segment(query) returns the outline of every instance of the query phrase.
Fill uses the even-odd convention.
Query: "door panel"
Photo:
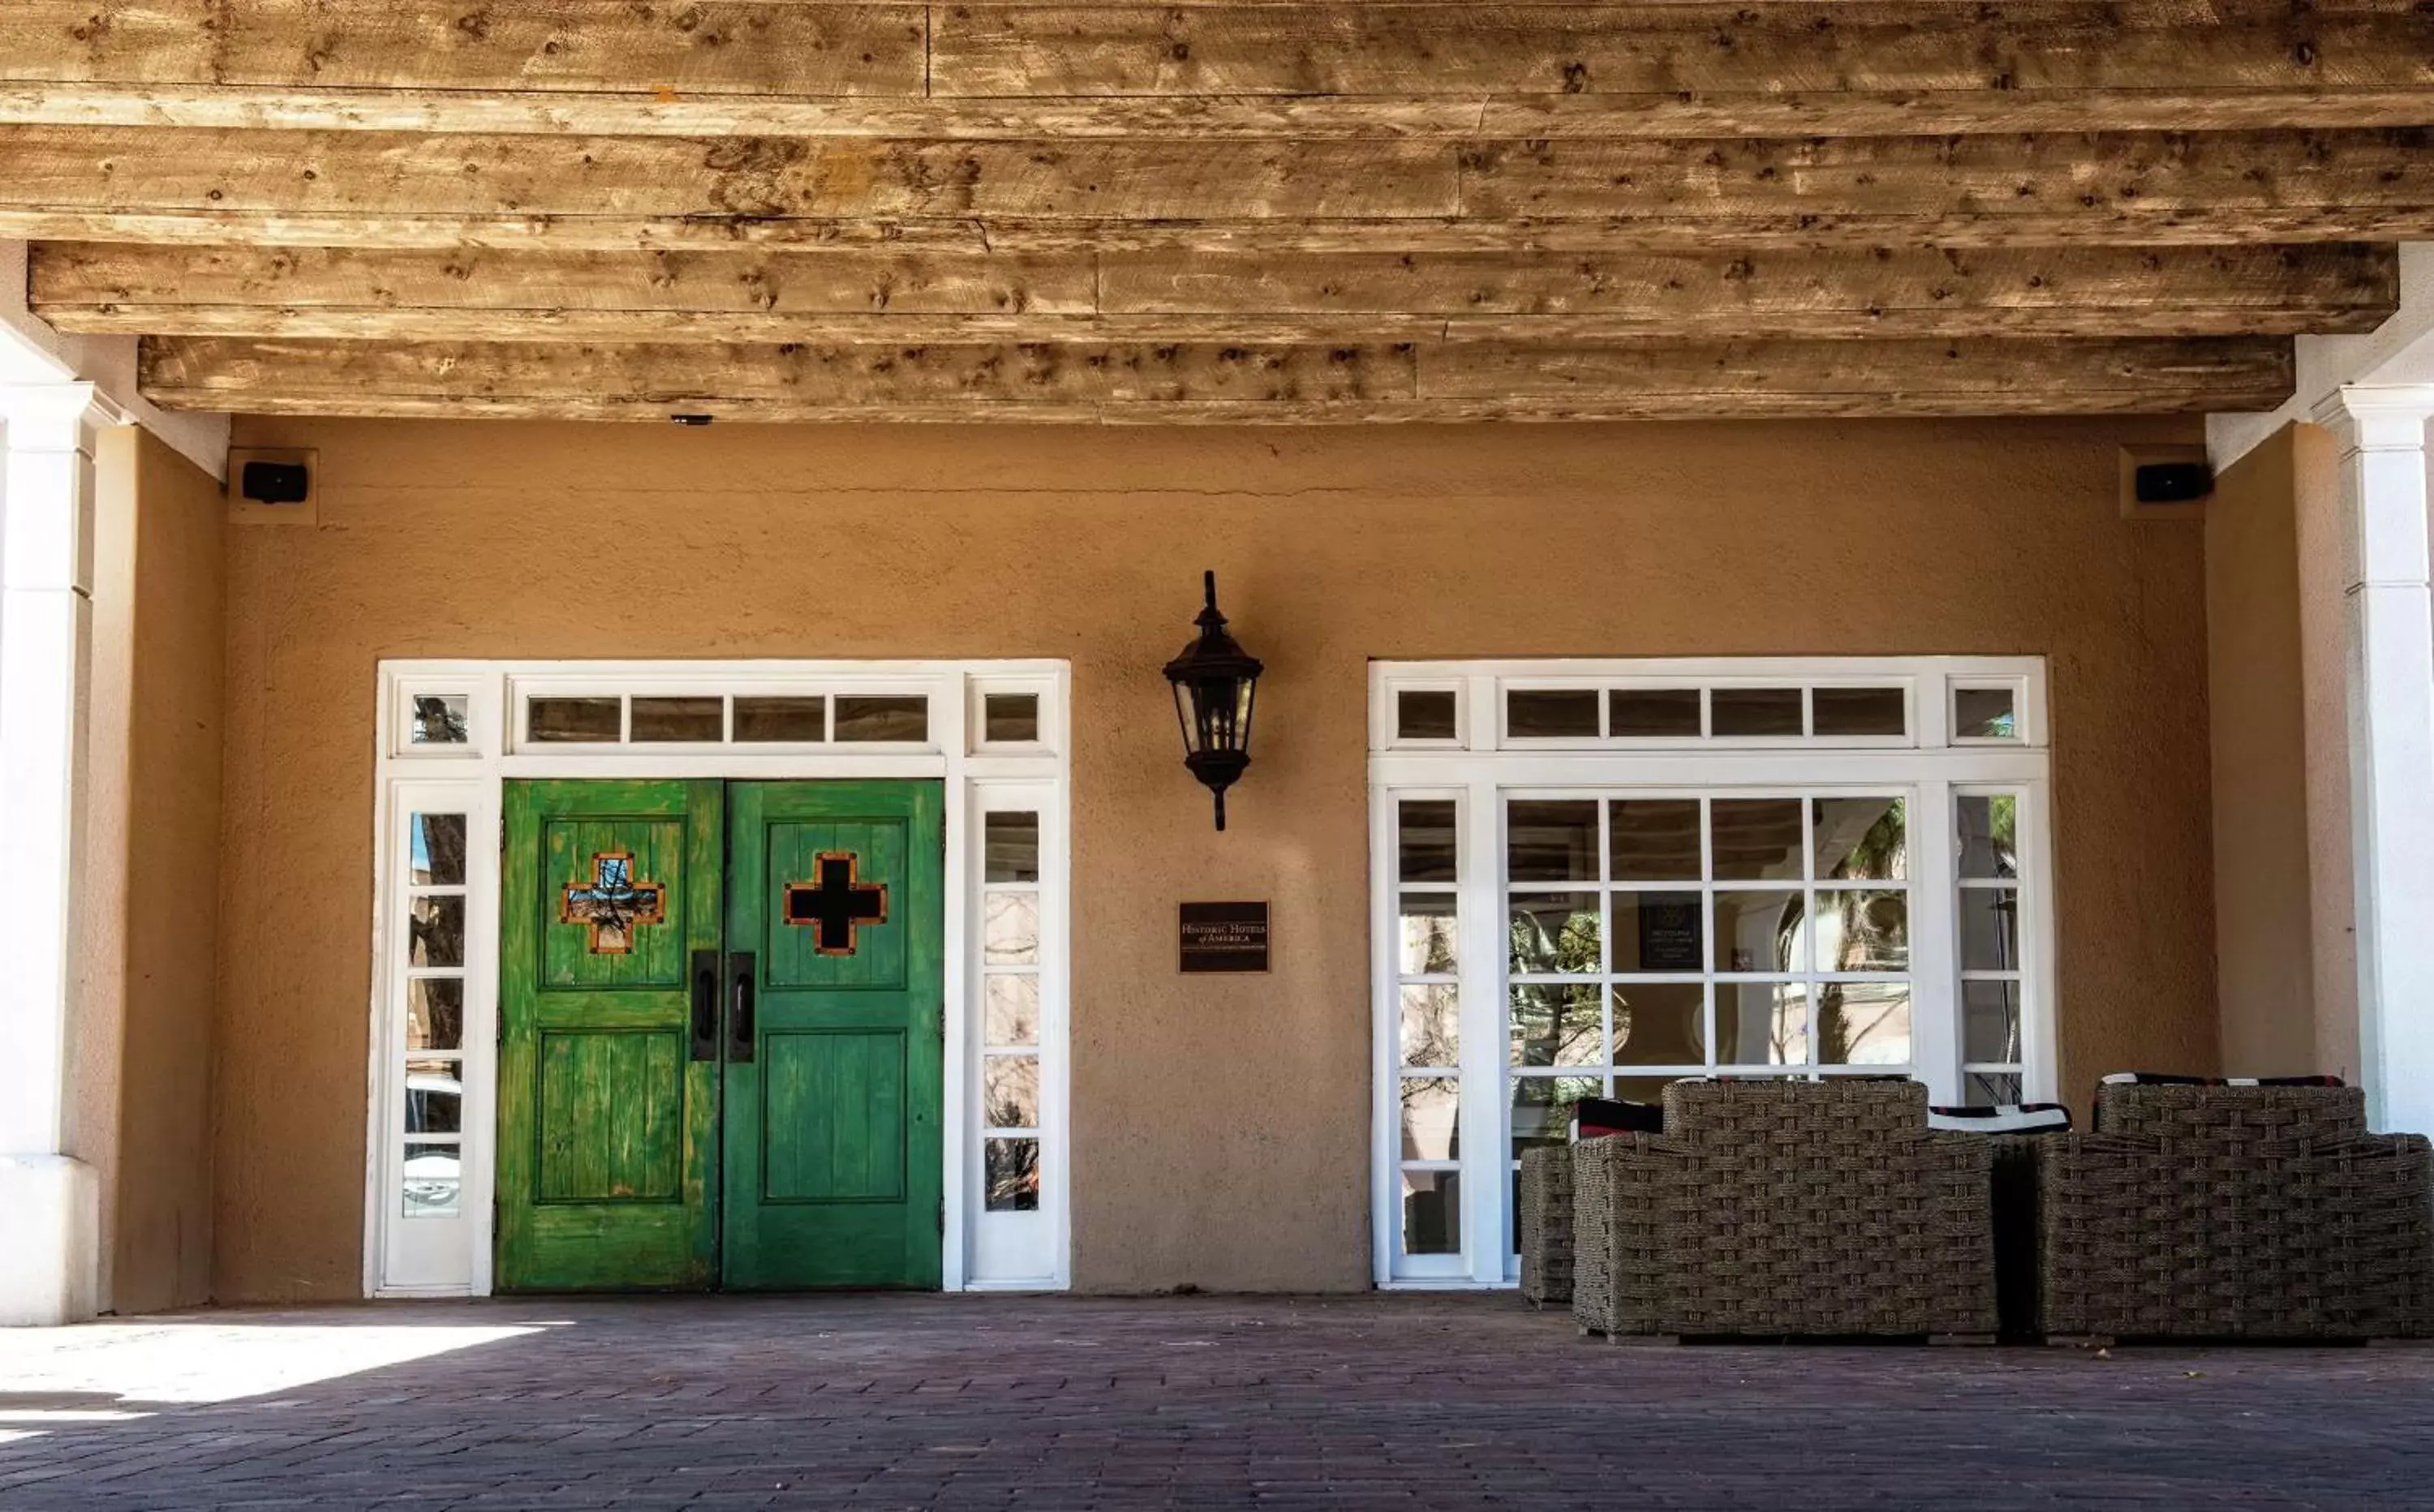
[[[716,1062],[693,1058],[687,952],[720,946],[724,790],[717,782],[511,782],[506,785],[502,942],[497,1284],[504,1290],[700,1288],[715,1279]]]
[[[731,1054],[725,1072],[723,1277],[728,1287],[937,1286],[940,1279],[943,788],[934,782],[739,783],[730,790],[728,926],[731,971],[747,962],[754,1020],[749,1060]]]

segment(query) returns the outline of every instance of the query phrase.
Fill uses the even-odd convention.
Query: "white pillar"
[[[5,424],[6,471],[0,485],[0,1325],[60,1323],[90,1316],[96,1304],[99,1232],[97,1184],[93,1168],[75,1158],[66,1142],[69,1031],[77,1008],[75,950],[83,755],[90,661],[96,432],[123,417],[89,382],[0,386],[0,424]]]
[[[2317,408],[2315,419],[2333,433],[2340,450],[2339,510],[2344,608],[2345,695],[2361,1067],[2372,1118],[2377,1129],[2434,1132],[2434,593],[2430,593],[2426,426],[2434,411],[2434,385],[2339,388]]]

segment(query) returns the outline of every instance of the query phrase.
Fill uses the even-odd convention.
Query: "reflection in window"
[[[408,1218],[456,1216],[460,1211],[462,1178],[461,1147],[454,1144],[408,1141],[404,1147],[403,1165],[403,1215]]]
[[[468,820],[464,814],[416,814],[409,818],[410,884],[416,886],[463,886],[467,879]]]
[[[1038,1127],[1038,1061],[1033,1055],[998,1056],[986,1057],[984,1075],[984,1115],[986,1126],[993,1129],[1035,1129]]]
[[[734,702],[734,739],[738,742],[763,743],[790,742],[797,743],[823,742],[827,738],[828,703],[824,697],[738,697]]]
[[[1719,798],[1709,804],[1714,875],[1721,880],[1798,880],[1804,876],[1803,850],[1805,840],[1802,801],[1796,798],[1732,799]]]
[[[1404,1252],[1413,1255],[1457,1254],[1461,1251],[1460,1175],[1453,1171],[1407,1170],[1403,1172]]]
[[[615,698],[534,698],[527,702],[527,728],[530,740],[537,742],[566,743],[617,742],[621,735],[622,700]]]
[[[1906,696],[1902,688],[1819,688],[1811,689],[1814,734],[1823,737],[1898,737],[1907,734]]]
[[[1601,694],[1593,689],[1516,690],[1507,692],[1507,734],[1519,739],[1592,738],[1600,736]]]
[[[1457,843],[1456,835],[1456,804],[1450,800],[1404,800],[1397,805],[1399,877],[1404,882],[1450,883],[1456,880]]]
[[[1399,994],[1401,1055],[1405,1065],[1427,1068],[1451,1068],[1458,1064],[1458,989],[1452,984],[1403,985]]]
[[[715,697],[637,697],[631,703],[631,739],[638,742],[722,742],[725,738],[725,701]]]
[[[1457,901],[1453,893],[1406,892],[1401,897],[1399,972],[1404,975],[1449,975],[1457,970]]]
[[[839,742],[891,742],[917,743],[928,740],[928,700],[919,696],[838,695],[834,701],[834,739]]]
[[[1025,1046],[1037,1045],[1039,1017],[1039,983],[1037,975],[998,973],[986,977],[985,1042],[991,1046]]]
[[[1907,982],[1832,982],[1817,985],[1818,1062],[1830,1065],[1906,1065],[1911,1061],[1911,997]]]
[[[1600,875],[1599,805],[1594,801],[1534,801],[1515,799],[1507,803],[1507,880],[1516,883],[1540,881],[1596,881]]]
[[[1400,1083],[1402,1157],[1406,1160],[1438,1161],[1459,1159],[1457,1079],[1449,1077],[1405,1077]]]
[[[2010,794],[1989,795],[1961,795],[1956,798],[1960,837],[1960,874],[1963,878],[2010,879],[2019,875],[2016,851],[2017,798]]]
[[[1610,734],[1619,738],[1696,738],[1702,734],[1702,694],[1698,688],[1672,688],[1669,689],[1616,689],[1609,694]]]
[[[1039,1206],[1039,1140],[1025,1138],[991,1138],[984,1141],[986,1207],[988,1212],[1033,1212]]]
[[[986,693],[983,700],[983,739],[991,744],[1030,743],[1039,740],[1039,699],[1037,693]]]
[[[1803,734],[1802,690],[1797,688],[1720,688],[1710,690],[1711,733],[1717,737],[1796,737]]]
[[[465,900],[462,895],[442,895],[413,898],[409,911],[409,964],[418,967],[460,967],[464,964]]]
[[[1702,1065],[1706,1061],[1706,988],[1701,982],[1635,982],[1619,984],[1612,990],[1614,1063],[1636,1065]]]
[[[2011,740],[2018,739],[2014,694],[2010,688],[1957,688],[1954,692],[1953,737],[1962,739]]]
[[[1513,897],[1510,913],[1510,968],[1515,975],[1594,973],[1602,969],[1598,893],[1586,892],[1535,896],[1525,894]]]
[[[416,745],[463,745],[470,742],[469,699],[462,694],[414,695],[411,702],[412,713],[409,730],[409,743]]]
[[[1813,805],[1815,874],[1821,880],[1901,880],[1907,876],[1906,807],[1898,796],[1817,799]]]
[[[407,985],[407,1048],[411,1050],[455,1050],[463,1048],[463,981],[455,977],[415,977]]]
[[[1452,689],[1403,689],[1397,693],[1397,738],[1401,740],[1452,740],[1458,738],[1457,697]]]
[[[1512,987],[1509,1021],[1510,1063],[1517,1066],[1584,1066],[1604,1064],[1604,1032],[1602,1015],[1602,989],[1594,984],[1575,985],[1521,984]]]
[[[1037,812],[990,811],[984,821],[985,881],[993,884],[1026,884],[1038,882],[1039,846],[1039,822]]]

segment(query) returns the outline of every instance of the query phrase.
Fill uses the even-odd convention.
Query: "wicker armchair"
[[[2099,1088],[2095,1131],[2037,1140],[2039,1325],[2050,1336],[2328,1339],[2425,1336],[2434,1333],[2434,1157],[2424,1135],[2368,1135],[2357,1088],[2109,1085]]]
[[[1573,1151],[1569,1145],[1528,1148],[1521,1157],[1517,1218],[1517,1240],[1520,1260],[1520,1290],[1525,1300],[1537,1306],[1570,1301],[1573,1285]]]
[[[1926,1088],[1918,1082],[1843,1079],[1675,1082],[1665,1090],[1667,1133],[1614,1135],[1574,1147],[1574,1315],[1586,1332],[1629,1335],[1992,1335],[1997,1326],[1990,1197],[1991,1144],[1980,1136],[1928,1131]]]

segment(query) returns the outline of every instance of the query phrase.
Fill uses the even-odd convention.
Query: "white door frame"
[[[377,677],[372,950],[363,1283],[370,1297],[488,1296],[492,1275],[501,823],[504,785],[508,779],[938,779],[946,785],[946,807],[942,1283],[947,1289],[1061,1290],[1070,1284],[1070,667],[1062,661],[526,661],[399,660],[381,663]],[[410,816],[439,811],[467,816],[468,861],[464,898],[461,1198],[454,1216],[406,1216],[402,1212],[407,913],[412,902]],[[983,1199],[980,1105],[984,815],[1003,809],[1038,814],[1039,1177],[1037,1211],[989,1212]],[[859,693],[926,696],[928,739],[898,743],[635,742],[626,712],[617,740],[576,744],[530,740],[522,715],[529,697],[849,697]],[[1036,732],[1030,739],[987,739],[990,697],[1036,700]],[[462,725],[435,739],[416,714],[419,700],[445,700]]]

